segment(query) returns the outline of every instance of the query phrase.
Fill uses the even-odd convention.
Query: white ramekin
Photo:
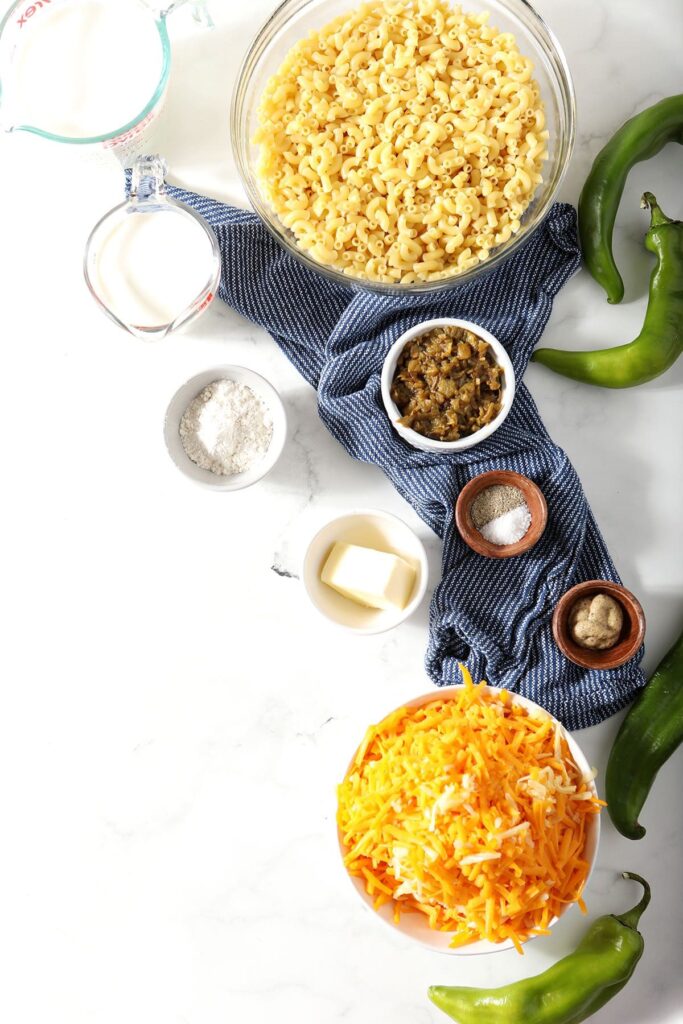
[[[488,331],[472,322],[455,318],[439,318],[420,323],[403,334],[390,349],[384,361],[381,379],[381,390],[384,406],[394,428],[401,437],[414,447],[427,452],[444,453],[461,451],[472,447],[489,437],[502,425],[512,406],[515,393],[515,375],[510,359],[503,345]],[[490,344],[499,365],[504,369],[504,384],[502,394],[502,409],[492,422],[473,434],[455,441],[439,441],[424,436],[400,423],[401,414],[391,397],[391,387],[399,358],[406,345],[415,338],[436,328],[449,326],[467,329]]]
[[[325,524],[310,541],[303,560],[302,577],[306,592],[315,609],[330,622],[358,635],[371,635],[381,633],[394,628],[410,617],[420,605],[426,593],[429,569],[425,548],[417,534],[396,516],[378,509],[359,509],[338,516]],[[335,541],[356,544],[394,553],[406,560],[415,569],[415,582],[409,602],[404,609],[373,609],[358,604],[343,596],[321,581],[321,572]]]
[[[223,365],[205,371],[193,377],[177,390],[167,409],[164,425],[164,436],[167,450],[172,460],[181,472],[195,482],[218,491],[234,491],[241,490],[258,482],[274,467],[283,451],[287,434],[287,421],[284,406],[275,388],[259,374],[245,367],[233,365]],[[218,475],[195,464],[185,452],[180,435],[180,421],[189,404],[208,385],[221,379],[228,379],[247,386],[261,399],[272,415],[273,423],[273,436],[269,447],[263,458],[246,471],[227,476]]]

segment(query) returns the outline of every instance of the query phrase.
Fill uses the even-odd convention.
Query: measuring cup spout
[[[2,96],[2,83],[0,80],[0,132],[8,133],[14,131],[16,126],[12,123],[10,123],[3,105]]]

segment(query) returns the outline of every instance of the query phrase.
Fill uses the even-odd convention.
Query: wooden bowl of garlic
[[[637,598],[623,586],[607,580],[591,580],[576,585],[564,594],[555,608],[552,624],[555,641],[562,652],[573,663],[589,669],[612,669],[622,665],[636,655],[643,643],[646,625],[644,612]]]

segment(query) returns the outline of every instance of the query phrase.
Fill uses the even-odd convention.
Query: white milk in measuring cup
[[[106,215],[95,228],[88,243],[85,259],[86,281],[94,298],[111,319],[137,337],[160,338],[195,318],[205,310],[214,298],[220,276],[220,255],[216,238],[204,220],[189,207],[170,198],[164,185],[165,163],[159,158],[139,158],[135,165],[130,199]]]
[[[161,8],[146,0],[23,0],[13,3],[0,23],[0,123],[8,130],[26,130],[64,143],[101,143],[125,160],[141,143],[161,111],[167,88],[171,58],[166,16],[183,2],[167,3]]]

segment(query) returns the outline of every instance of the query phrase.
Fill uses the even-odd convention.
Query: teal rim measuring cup
[[[50,12],[70,9],[102,6],[95,0],[15,0],[0,22],[0,127],[8,132],[19,131],[29,132],[56,142],[80,145],[102,145],[122,158],[128,157],[131,150],[141,144],[161,112],[167,90],[171,64],[171,48],[166,22],[167,16],[189,0],[177,0],[163,4],[149,0],[117,0],[112,10],[124,17],[128,11],[138,16],[142,11],[155,23],[159,49],[149,58],[159,62],[160,75],[152,95],[141,96],[139,111],[124,124],[103,124],[101,133],[81,136],[59,134],[49,130],[45,125],[29,123],[22,116],[22,97],[17,78],[17,69],[27,46],[40,28],[41,20]],[[195,18],[210,27],[211,22],[204,0],[191,0]],[[112,89],[116,89],[116,82],[112,82]]]

